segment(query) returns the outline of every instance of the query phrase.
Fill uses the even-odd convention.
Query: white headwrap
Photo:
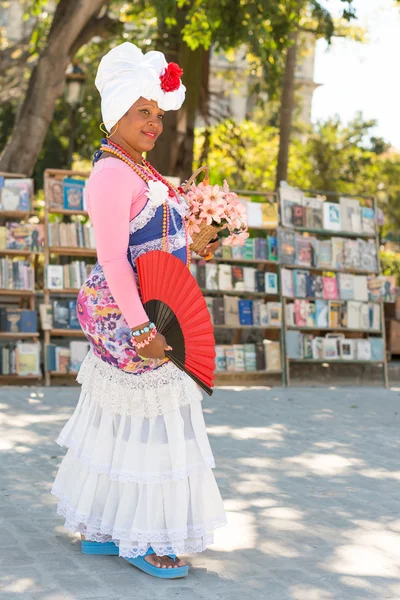
[[[98,68],[95,84],[101,95],[101,107],[103,120],[106,127],[109,131],[140,97],[156,101],[159,107],[164,111],[177,110],[182,106],[185,96],[186,87],[179,80],[179,87],[174,91],[163,91],[160,78],[168,68],[168,64],[163,53],[156,51],[151,51],[144,55],[138,47],[131,43],[126,42],[109,51],[102,59]]]

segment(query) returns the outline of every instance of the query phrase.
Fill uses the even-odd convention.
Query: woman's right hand
[[[173,350],[167,343],[165,337],[161,334],[157,332],[155,337],[149,344],[142,348],[137,348],[137,352],[139,356],[148,359],[161,359],[165,358],[165,350]],[[139,343],[143,341],[147,338],[149,334],[147,333],[134,339]]]

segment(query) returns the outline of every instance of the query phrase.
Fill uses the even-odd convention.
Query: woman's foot
[[[155,554],[151,554],[144,557],[145,561],[154,566],[158,568],[168,569],[181,567],[186,566],[186,563],[177,557],[173,559],[168,556],[158,556]]]

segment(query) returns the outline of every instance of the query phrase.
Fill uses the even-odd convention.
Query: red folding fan
[[[167,342],[174,350],[165,352],[169,359],[199,384],[207,393],[211,396],[214,379],[215,357],[215,340],[210,315],[204,298],[196,281],[185,264],[178,258],[166,252],[156,250],[149,252],[139,257],[136,262],[143,305],[151,321],[155,323],[158,331],[165,336]]]

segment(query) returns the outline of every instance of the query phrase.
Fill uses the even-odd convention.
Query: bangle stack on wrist
[[[138,336],[145,334],[143,333],[148,333],[154,329],[155,329],[155,324],[152,322],[150,322],[149,325],[148,325],[141,329],[133,330],[130,331],[132,337],[140,337]]]
[[[136,340],[132,339],[132,344],[138,349],[144,348],[145,347],[155,338],[157,334],[157,330],[155,326],[154,326],[151,331],[147,338],[146,338],[141,342],[137,342]]]

